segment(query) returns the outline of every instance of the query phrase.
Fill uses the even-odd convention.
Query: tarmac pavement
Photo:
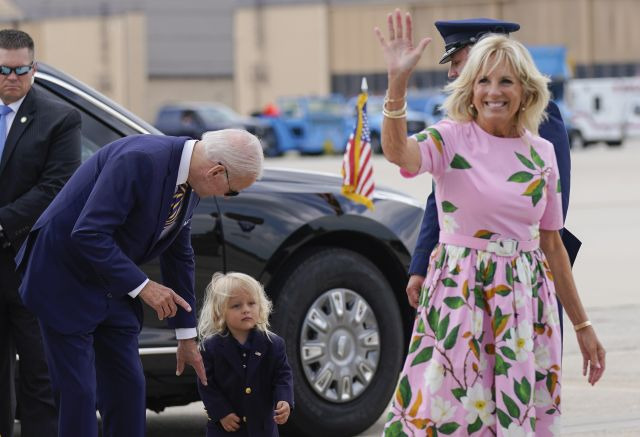
[[[592,388],[581,375],[582,359],[574,336],[570,329],[566,333],[564,345],[562,388],[563,400],[563,436],[623,437],[640,435],[640,283],[635,275],[640,267],[640,140],[634,140],[614,149],[598,146],[572,152],[573,165],[570,209],[566,225],[583,243],[574,268],[574,275],[583,302],[607,352],[607,369],[603,379]],[[203,436],[206,420],[201,403],[194,403],[187,406],[170,408],[159,414],[147,412],[148,437],[180,436],[185,437]],[[432,185],[428,175],[409,180],[401,179],[395,167],[377,156],[374,160],[374,172],[377,186],[390,185],[424,203]],[[340,173],[341,156],[302,157],[289,155],[267,160],[267,167],[287,167]],[[384,423],[384,414],[377,423],[359,437],[380,436]],[[565,326],[572,326],[565,318]]]

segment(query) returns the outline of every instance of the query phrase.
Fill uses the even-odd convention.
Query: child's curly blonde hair
[[[269,316],[272,310],[272,305],[260,283],[250,276],[242,273],[234,272],[224,273],[215,273],[205,292],[205,296],[198,323],[198,330],[200,338],[204,339],[213,335],[224,333],[227,329],[225,317],[229,299],[239,291],[247,292],[255,298],[258,308],[258,316],[256,322],[256,328],[269,334]]]

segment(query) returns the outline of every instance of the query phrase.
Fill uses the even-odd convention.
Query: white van
[[[625,132],[625,138],[640,138],[640,77],[636,78],[628,78],[625,85],[627,100],[626,109]]]
[[[567,81],[565,92],[566,103],[571,113],[570,123],[572,128],[570,133],[572,147],[579,147],[598,142],[604,142],[611,146],[620,146],[628,136],[640,134],[640,114],[633,116],[634,112],[633,105],[640,105],[640,78],[631,77],[629,78],[606,78],[574,79]]]

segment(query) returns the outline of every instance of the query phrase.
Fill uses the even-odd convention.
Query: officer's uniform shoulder
[[[542,152],[544,154],[551,153],[549,154],[554,154],[554,145],[550,141],[543,137],[539,135],[534,135],[529,133],[529,140],[531,141],[531,145],[538,151],[538,153]]]

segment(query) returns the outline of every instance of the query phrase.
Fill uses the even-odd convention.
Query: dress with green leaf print
[[[433,251],[421,295],[408,352],[384,431],[384,436],[559,436],[561,405],[560,389],[561,341],[555,289],[549,265],[540,249],[501,255],[460,245],[440,243]],[[553,145],[528,132],[521,138],[492,137],[473,122],[461,123],[445,120],[414,136],[419,143],[422,162],[418,173],[429,172],[434,176],[441,233],[466,241],[509,239],[524,241],[539,239],[539,230],[557,230],[563,227],[559,179]],[[416,176],[403,171],[405,177]]]

